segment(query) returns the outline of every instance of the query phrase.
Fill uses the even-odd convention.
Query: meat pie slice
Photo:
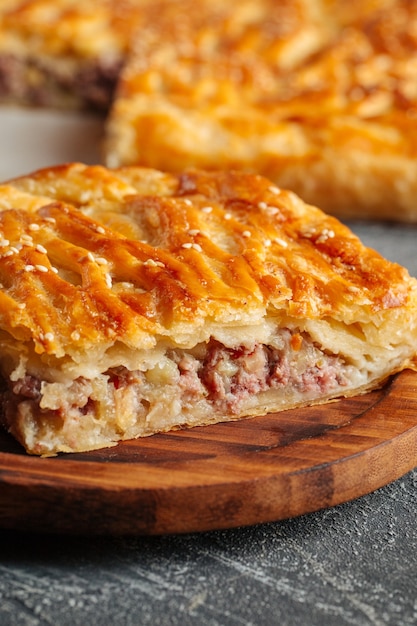
[[[365,247],[351,231],[336,220],[304,202],[292,192],[279,189],[264,177],[234,172],[214,173],[192,170],[176,175],[135,167],[110,170],[103,167],[72,164],[33,173],[0,186],[0,364],[5,390],[2,394],[2,423],[32,454],[47,455],[112,446],[118,441],[188,426],[203,425],[273,412],[367,392],[383,383],[393,372],[415,367],[417,346],[417,282],[405,269]]]

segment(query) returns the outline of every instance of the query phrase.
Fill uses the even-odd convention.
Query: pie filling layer
[[[80,377],[69,382],[52,382],[43,380],[28,372],[18,378],[10,376],[3,397],[3,409],[6,422],[19,424],[26,437],[25,445],[38,454],[48,454],[48,446],[66,451],[77,448],[91,449],[109,445],[113,442],[198,423],[210,423],[268,412],[272,405],[277,408],[298,405],[345,394],[347,390],[366,384],[368,376],[356,367],[345,362],[342,357],[325,353],[305,334],[294,333],[287,329],[280,329],[269,344],[256,343],[230,348],[213,339],[190,350],[168,349],[155,366],[144,371],[129,369],[123,366],[113,367],[94,379]]]
[[[120,60],[106,61],[98,58],[78,63],[68,59],[54,59],[52,63],[48,58],[30,59],[9,54],[0,54],[0,96],[3,100],[20,101],[34,106],[71,107],[79,107],[102,111],[106,112],[109,108],[114,94],[117,80],[122,64]]]

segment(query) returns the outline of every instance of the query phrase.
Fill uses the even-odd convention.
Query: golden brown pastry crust
[[[299,0],[284,2],[242,0],[238,3],[227,3],[213,11],[211,20],[198,19],[190,7],[186,27],[168,28],[164,20],[142,25],[143,37],[138,38],[135,52],[124,69],[108,125],[106,144],[106,163],[112,166],[134,163],[176,172],[190,166],[211,169],[231,167],[264,174],[278,185],[292,189],[307,201],[341,216],[416,221],[417,171],[416,149],[417,143],[417,94],[414,77],[417,71],[417,4],[409,0],[386,0],[348,3],[341,1],[303,2]]]
[[[2,233],[13,247],[17,237],[31,237],[35,245],[23,247],[18,254],[3,256],[3,277],[14,276],[10,290],[18,303],[26,303],[19,327],[20,333],[27,324],[40,350],[53,354],[57,351],[66,351],[74,330],[80,330],[79,348],[87,349],[97,340],[116,339],[141,348],[151,344],[155,333],[173,333],[185,323],[189,335],[208,319],[220,324],[256,320],[265,314],[284,311],[294,317],[322,318],[328,315],[344,321],[353,320],[366,302],[373,312],[405,304],[409,294],[409,283],[405,268],[388,262],[376,252],[365,247],[351,231],[334,218],[302,202],[291,192],[278,189],[263,177],[232,172],[167,174],[145,169],[127,168],[111,171],[101,167],[75,164],[40,171],[30,177],[17,179],[1,191],[11,193],[10,206],[19,205],[19,193],[29,193],[38,210],[21,213],[15,208],[3,214]],[[75,285],[52,271],[36,271],[38,265],[79,274]],[[50,296],[59,299],[68,290],[67,310],[64,316]],[[133,298],[119,286],[127,281],[133,281],[136,292]],[[11,333],[10,308],[3,310],[4,328]],[[42,334],[53,332],[54,342],[38,342],[37,331]],[[25,301],[26,293],[34,293],[33,308]],[[45,291],[49,295],[41,308],[36,303]],[[108,326],[107,319],[117,318],[117,327]],[[48,248],[49,255],[38,251],[37,244]],[[108,314],[96,315],[102,306],[109,309]]]
[[[9,388],[4,400],[2,421],[29,452],[41,455],[109,446],[117,441],[186,425],[204,424],[299,406],[364,392],[380,384],[389,374],[414,365],[417,346],[417,283],[404,269],[365,247],[346,226],[260,176],[231,171],[214,173],[192,170],[175,175],[145,168],[127,167],[114,170],[76,163],[42,170],[0,186],[0,368]]]

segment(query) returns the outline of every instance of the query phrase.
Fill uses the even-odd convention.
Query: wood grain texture
[[[237,422],[174,432],[121,444],[111,449],[44,459],[26,455],[14,440],[4,433],[0,434],[0,527],[35,531],[83,534],[150,534],[177,533],[228,528],[283,519],[333,506],[366,494],[398,478],[417,465],[417,374],[406,371],[394,377],[381,389],[361,397],[343,400],[323,406],[295,410]]]

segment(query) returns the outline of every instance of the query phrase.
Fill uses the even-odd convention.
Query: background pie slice
[[[82,451],[114,445],[117,441],[188,426],[203,425],[273,412],[363,393],[383,383],[389,375],[415,365],[417,346],[417,282],[405,269],[365,247],[347,227],[261,176],[236,172],[209,172],[188,170],[176,175],[145,168],[127,167],[115,170],[75,163],[33,173],[0,186],[0,370],[3,381],[1,422],[31,454],[50,455],[60,452]]]
[[[417,222],[417,174],[416,145],[417,87],[417,4],[411,0],[312,0],[238,0],[222,1],[158,0],[5,0],[0,7],[0,99],[46,106],[89,107],[108,115],[102,159],[109,166],[136,164],[176,172],[190,166],[207,169],[228,168],[261,173],[283,187],[292,189],[307,201],[341,217]]]
[[[196,7],[185,10],[186,20],[171,20],[168,26],[163,13],[157,21],[143,23],[132,54],[124,68],[107,125],[105,156],[107,165],[139,164],[176,172],[191,166],[207,169],[230,168],[262,173],[280,186],[295,190],[304,200],[343,217],[417,222],[417,87],[417,4],[408,0],[346,3],[342,1],[286,2],[242,0],[207,9],[196,16]]]

